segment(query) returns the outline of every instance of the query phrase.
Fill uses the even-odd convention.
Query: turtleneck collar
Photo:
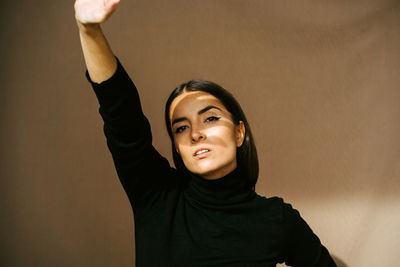
[[[218,179],[210,180],[204,178],[196,174],[190,173],[190,178],[188,186],[185,192],[185,196],[194,203],[204,206],[213,207],[239,203],[247,201],[253,197],[255,193],[250,187],[238,168],[227,175]]]

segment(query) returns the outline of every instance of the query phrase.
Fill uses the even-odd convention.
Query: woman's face
[[[207,179],[216,179],[225,176],[236,168],[236,149],[242,145],[245,133],[244,123],[240,121],[239,125],[235,125],[230,114],[222,103],[215,97],[208,93],[201,91],[193,91],[189,92],[185,92],[175,98],[171,104],[169,113],[172,131],[176,149],[188,170]]]

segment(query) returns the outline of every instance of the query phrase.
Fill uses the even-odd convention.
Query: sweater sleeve
[[[104,132],[107,140],[107,144],[112,156],[118,176],[126,192],[134,210],[138,208],[148,206],[161,191],[164,191],[177,185],[177,177],[175,169],[171,168],[167,160],[158,153],[152,145],[152,137],[149,123],[142,110],[138,92],[134,84],[117,58],[117,67],[116,71],[111,78],[99,84],[92,81],[86,70],[86,77],[92,86],[100,105],[99,112],[104,121]]]
[[[284,253],[285,263],[290,266],[297,267],[334,267],[336,265],[326,248],[321,243],[318,237],[313,232],[307,224],[301,217],[298,211],[292,208],[291,204],[284,203],[284,211],[283,209],[284,217],[285,234]]]

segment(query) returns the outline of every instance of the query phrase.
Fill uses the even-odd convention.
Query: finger
[[[106,11],[107,9],[110,13],[111,12],[116,8],[120,1],[121,0],[109,0],[111,1],[107,1],[106,7]]]

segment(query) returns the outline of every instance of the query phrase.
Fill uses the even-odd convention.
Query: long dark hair
[[[237,167],[241,172],[241,173],[248,182],[253,191],[258,178],[259,170],[258,157],[254,141],[249,124],[240,105],[233,96],[232,94],[222,87],[215,83],[204,80],[192,80],[182,84],[174,89],[167,100],[165,110],[165,120],[168,133],[171,140],[172,148],[172,153],[175,166],[179,171],[188,172],[188,171],[181,157],[176,150],[171,126],[170,115],[170,107],[173,100],[185,91],[202,91],[211,94],[219,100],[231,114],[233,121],[236,125],[239,125],[240,121],[243,121],[245,128],[245,135],[243,143],[237,150],[236,159],[237,157]]]

